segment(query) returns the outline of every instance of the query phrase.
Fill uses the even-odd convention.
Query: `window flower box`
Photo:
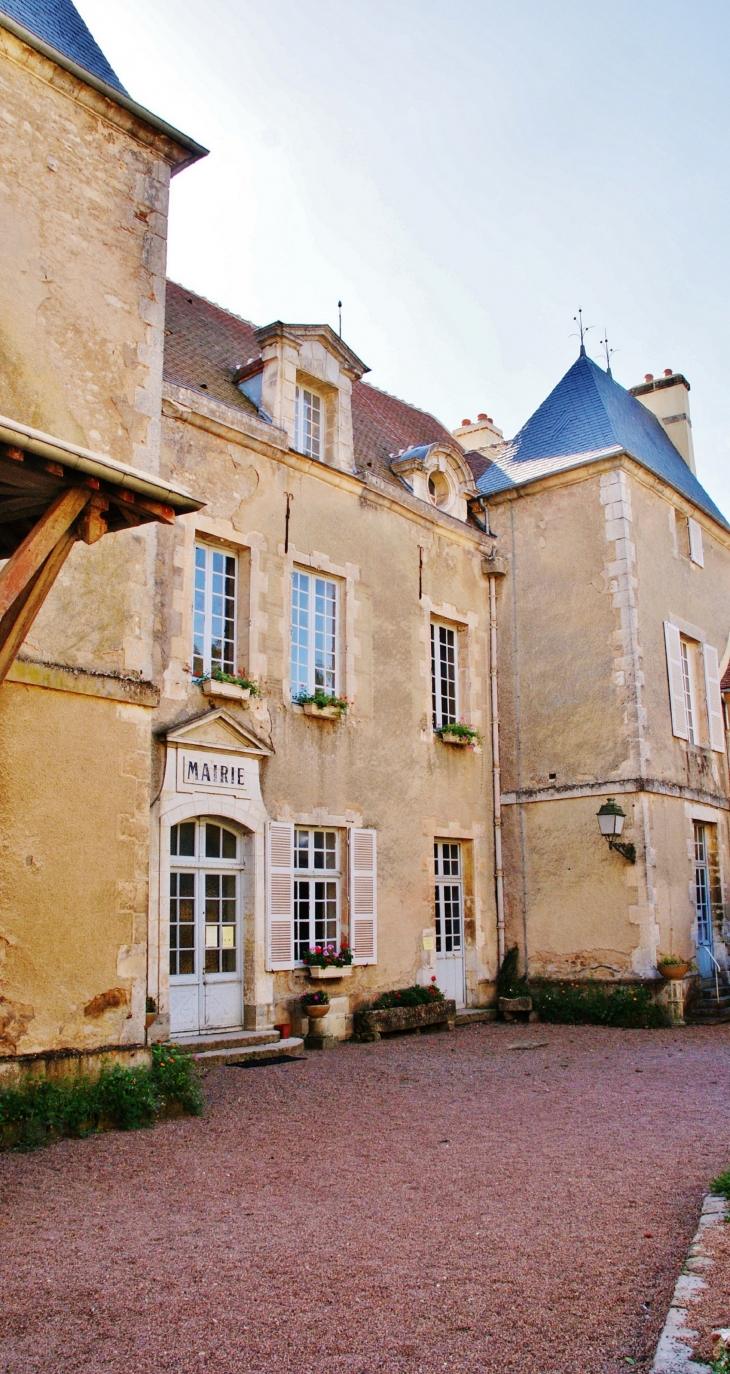
[[[436,727],[435,733],[445,744],[473,748],[483,742],[480,732],[474,727],[461,722]]]
[[[319,706],[314,702],[309,701],[301,703],[304,714],[308,716],[331,720],[339,720],[342,713],[337,707],[331,706]]]
[[[317,980],[333,980],[346,978],[352,975],[353,971],[352,965],[344,965],[340,967],[333,966],[325,967],[310,966],[307,970],[310,979]]]
[[[356,1012],[354,1016],[354,1033],[357,1040],[369,1042],[380,1040],[382,1035],[403,1031],[414,1031],[426,1027],[439,1026],[450,1030],[455,1027],[456,1005],[454,1000],[445,999],[428,1004],[413,1006],[392,1007],[384,1010],[373,1010]]]
[[[465,737],[454,734],[448,731],[444,731],[441,735],[442,742],[462,747],[468,747],[470,741]]]
[[[202,684],[203,693],[208,697],[221,698],[238,701],[248,701],[251,695],[251,689],[242,687],[237,684],[213,679],[206,679]]]

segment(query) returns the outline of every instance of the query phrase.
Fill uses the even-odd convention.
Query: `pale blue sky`
[[[371,369],[374,384],[434,412],[451,427],[483,410],[511,437],[561,376],[578,352],[571,319],[581,304],[589,324],[588,351],[598,360],[605,325],[614,348],[613,373],[627,387],[670,366],[689,377],[698,475],[724,510],[730,514],[728,293],[730,237],[727,157],[730,8],[716,0],[614,0],[610,5],[564,0],[441,0],[275,0],[76,0],[77,5],[131,95],[209,147],[210,157],[176,177],[171,203],[170,276],[260,325],[276,318],[337,324],[337,299],[343,298],[343,336]]]

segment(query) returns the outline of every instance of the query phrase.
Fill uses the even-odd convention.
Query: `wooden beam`
[[[74,532],[66,529],[41,566],[35,572],[0,621],[0,684],[4,681],[15,658],[76,540]]]
[[[55,547],[63,534],[67,531],[86,504],[90,494],[87,488],[76,486],[62,491],[11,556],[0,573],[0,619],[4,616]]]

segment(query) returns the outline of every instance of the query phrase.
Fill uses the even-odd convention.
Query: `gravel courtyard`
[[[40,1152],[0,1156],[2,1192],[0,1243],[0,1369],[5,1373],[157,1374],[164,1370],[216,1374],[426,1374],[446,1370],[475,1374],[606,1374],[647,1367],[710,1177],[730,1164],[730,1027],[644,1032],[565,1027],[487,1025],[439,1035],[402,1037],[372,1045],[345,1044],[325,1055],[263,1068],[219,1068],[206,1077],[206,1117],[167,1122],[150,1131],[60,1142]]]

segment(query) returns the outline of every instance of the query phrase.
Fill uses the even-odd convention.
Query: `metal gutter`
[[[33,429],[7,417],[0,416],[0,441],[7,444],[83,472],[107,483],[123,487],[171,507],[181,514],[201,510],[205,503],[192,496],[184,489],[163,479],[150,477],[139,470],[102,455]]]
[[[92,87],[105,97],[121,107],[188,152],[188,156],[176,164],[172,171],[172,175],[208,155],[208,150],[133,100],[125,93],[108,84],[58,50],[0,10],[0,26],[5,28],[26,45],[34,49],[82,82]]]

